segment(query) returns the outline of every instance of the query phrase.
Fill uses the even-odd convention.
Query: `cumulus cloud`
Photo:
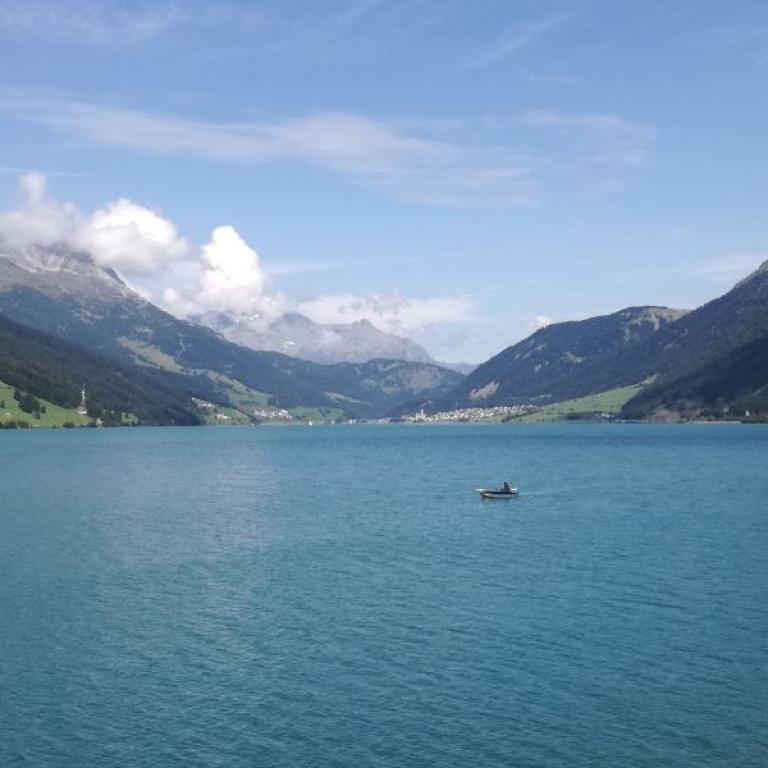
[[[173,222],[156,212],[122,197],[95,211],[86,221],[79,238],[82,248],[93,254],[100,265],[115,268],[123,272],[137,274],[154,272],[169,261],[181,258],[187,254],[189,247],[185,240],[179,236]]]
[[[47,179],[41,173],[33,172],[20,177],[19,187],[23,203],[20,208],[0,214],[0,236],[7,245],[17,248],[24,248],[34,244],[45,246],[58,242],[74,243],[85,224],[85,217],[74,205],[49,199],[46,194]]]
[[[129,275],[155,273],[171,261],[184,257],[190,247],[177,233],[175,225],[157,212],[126,199],[120,199],[108,204],[87,216],[71,203],[57,201],[46,194],[47,180],[43,174],[32,172],[21,177],[19,184],[23,204],[17,209],[0,214],[0,237],[7,246],[23,249],[32,245],[47,246],[56,243],[64,243],[77,250],[87,251],[99,266],[114,268]]]
[[[220,226],[213,231],[210,242],[203,247],[201,257],[203,269],[200,281],[200,292],[197,298],[198,303],[202,308],[218,310],[253,311],[258,304],[266,283],[266,276],[261,266],[258,254],[252,249],[232,226]]]
[[[92,213],[84,213],[71,203],[60,202],[47,196],[45,176],[31,172],[20,179],[22,204],[18,209],[0,214],[0,244],[21,249],[34,245],[44,246],[61,243],[90,254],[97,265],[118,270],[137,293],[179,317],[195,317],[210,312],[247,316],[250,323],[266,325],[285,312],[298,312],[319,323],[348,323],[366,319],[385,332],[417,335],[437,327],[468,320],[471,315],[471,303],[467,297],[409,298],[396,294],[362,296],[346,293],[299,299],[275,291],[259,255],[232,225],[215,227],[207,244],[197,247],[181,237],[175,224],[159,212],[125,198],[109,202]],[[272,274],[280,274],[279,265],[272,264]]]

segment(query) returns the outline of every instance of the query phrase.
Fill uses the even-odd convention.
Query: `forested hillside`
[[[653,361],[643,354],[643,344],[650,338],[682,317],[686,311],[657,307],[633,307],[608,315],[577,321],[558,323],[542,328],[526,339],[506,349],[470,373],[454,390],[432,407],[439,409],[448,407],[487,406],[531,402],[543,404],[565,400],[637,383],[651,373]]]
[[[76,408],[80,401],[81,388],[84,384],[88,390],[89,416],[102,419],[106,423],[121,423],[124,414],[129,414],[141,423],[187,425],[202,423],[189,396],[154,371],[118,364],[98,354],[18,324],[0,314],[0,380],[28,396],[44,399],[67,408]]]
[[[743,414],[749,409],[751,415],[768,413],[766,390],[768,386],[768,345],[768,261],[726,294],[704,305],[652,340],[649,346],[656,360],[657,378],[625,406],[621,415],[633,418],[650,417],[660,411],[693,417],[697,415],[724,417]]]

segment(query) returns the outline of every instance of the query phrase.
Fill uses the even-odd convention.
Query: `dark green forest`
[[[0,315],[0,379],[19,390],[19,406],[31,414],[40,407],[37,397],[65,407],[76,408],[80,402],[81,387],[86,383],[89,399],[89,415],[108,424],[121,422],[121,413],[132,413],[143,424],[195,425],[202,422],[186,392],[181,392],[149,369],[129,368],[90,351],[18,324]]]

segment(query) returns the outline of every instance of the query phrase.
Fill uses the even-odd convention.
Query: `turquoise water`
[[[768,429],[762,427],[613,425],[467,426],[84,430],[0,433],[0,766],[108,767],[113,766],[499,766],[765,768],[768,756]],[[472,488],[506,480],[519,484],[523,496],[513,501],[481,502]]]

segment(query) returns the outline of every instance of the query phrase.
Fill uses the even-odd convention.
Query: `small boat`
[[[513,487],[508,490],[496,489],[489,489],[477,488],[476,491],[483,499],[505,499],[514,498],[519,496],[519,490],[515,487]]]

